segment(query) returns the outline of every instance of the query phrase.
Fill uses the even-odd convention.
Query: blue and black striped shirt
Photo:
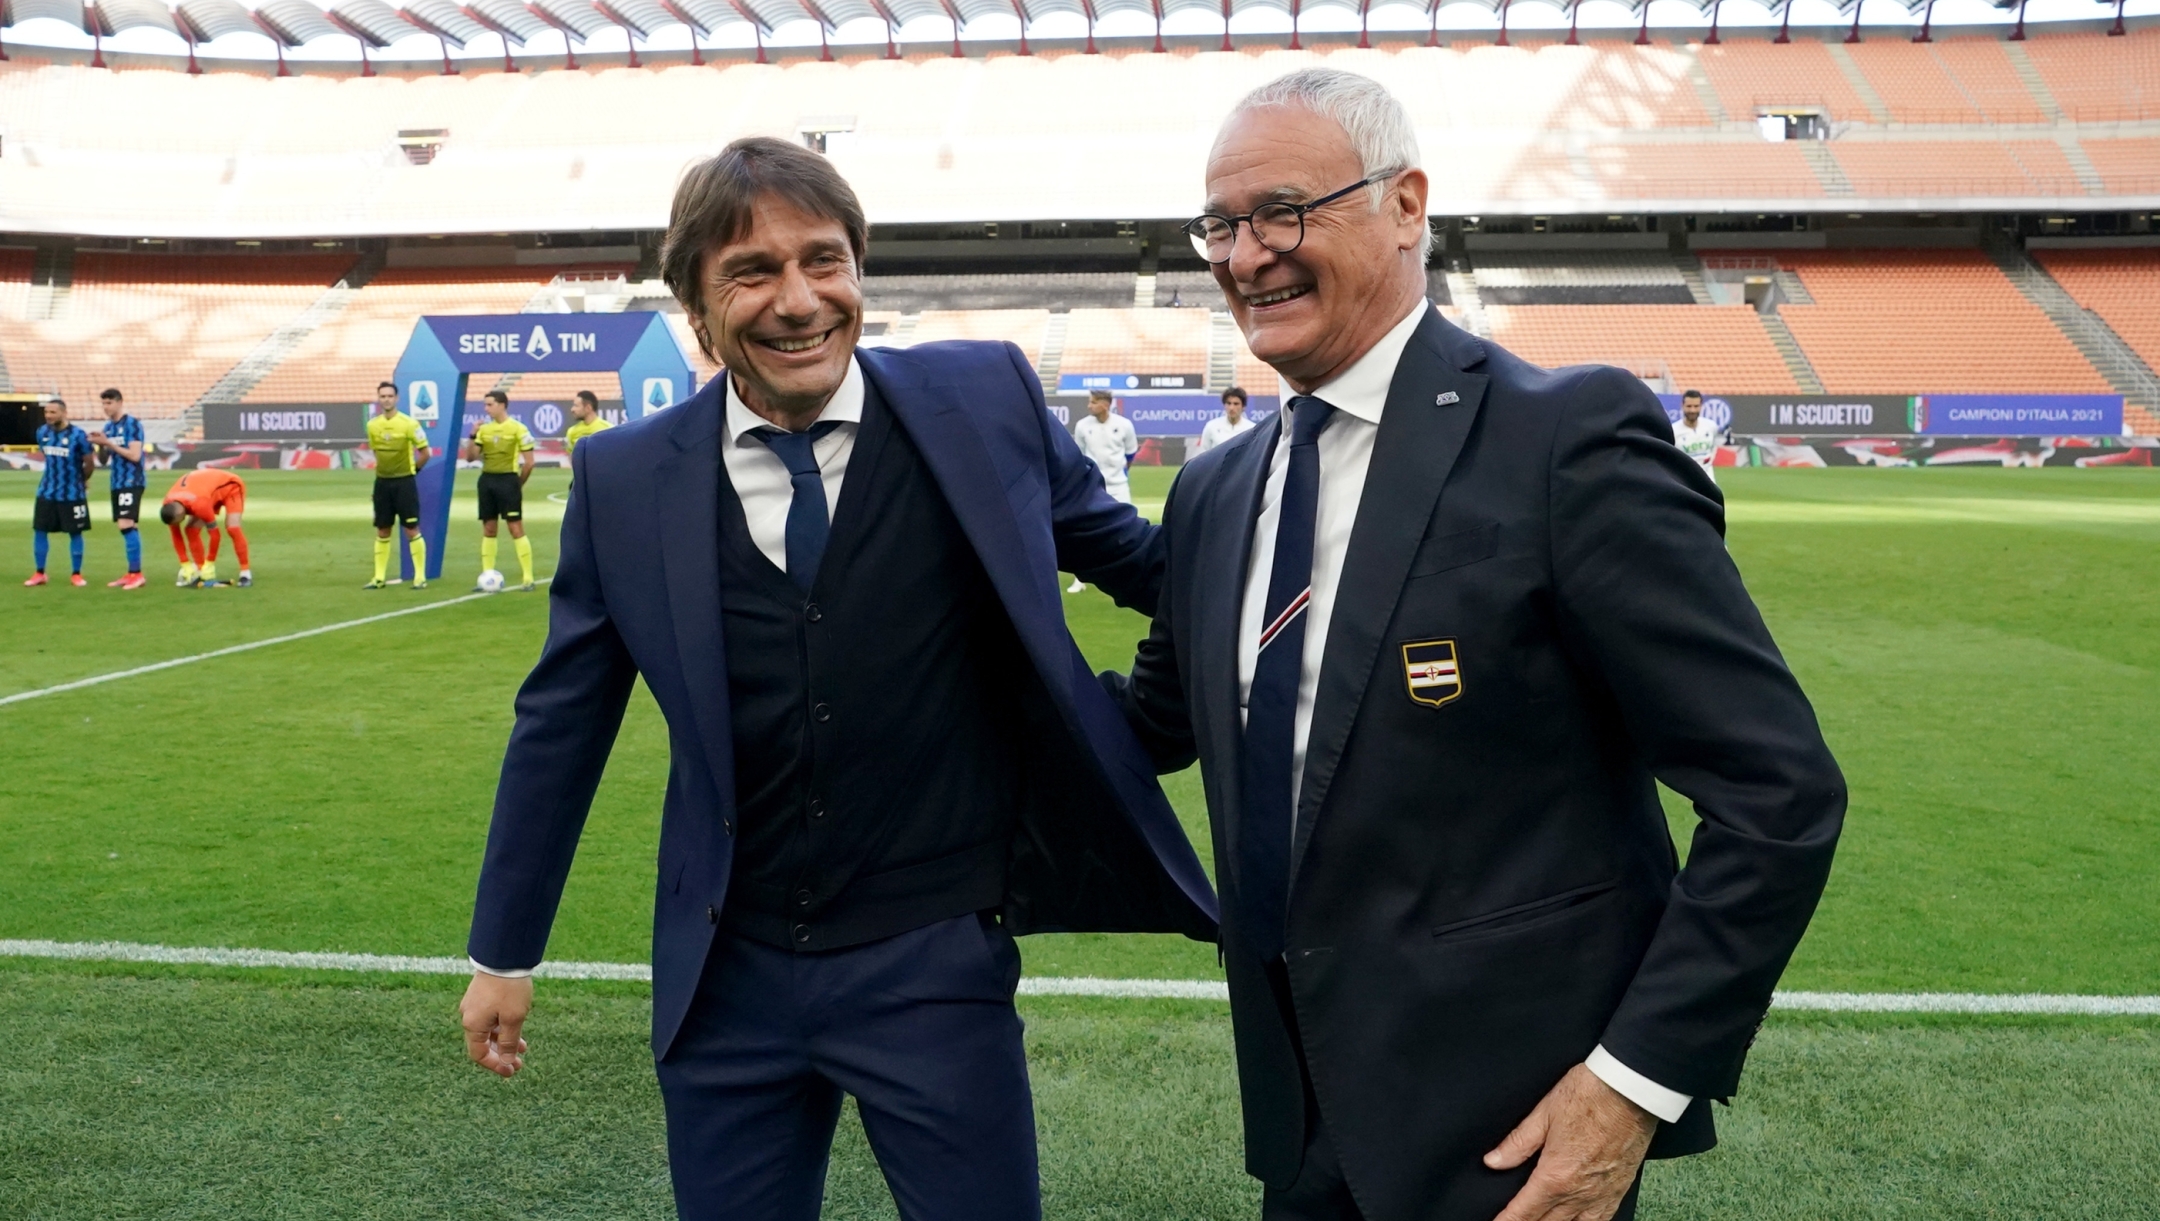
[[[37,441],[45,458],[43,473],[37,494],[42,499],[64,502],[87,501],[87,488],[84,473],[84,459],[93,452],[87,433],[73,424],[58,427],[48,424],[38,428]]]
[[[124,414],[117,420],[109,420],[102,431],[114,448],[110,460],[110,487],[116,490],[145,488],[147,480],[144,466],[141,461],[130,461],[118,452],[118,448],[145,443],[145,435],[141,422],[131,415]]]

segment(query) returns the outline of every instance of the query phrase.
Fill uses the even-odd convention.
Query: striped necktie
[[[1300,396],[1290,399],[1290,447],[1255,669],[1248,696],[1244,744],[1243,807],[1238,836],[1239,890],[1244,937],[1265,960],[1280,956],[1284,948],[1295,803],[1292,787],[1295,725],[1311,583],[1319,471],[1317,440],[1337,409],[1316,397]]]

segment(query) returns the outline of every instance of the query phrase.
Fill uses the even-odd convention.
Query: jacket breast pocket
[[[1444,572],[1488,559],[1496,555],[1499,531],[1499,523],[1487,523],[1469,529],[1450,533],[1429,539],[1421,547],[1409,574],[1411,580]]]
[[[1441,925],[1433,930],[1436,939],[1466,940],[1521,932],[1556,921],[1609,896],[1617,887],[1617,881],[1605,881]]]

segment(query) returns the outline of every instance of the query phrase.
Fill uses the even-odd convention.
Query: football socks
[[[380,585],[385,579],[392,548],[391,539],[378,537],[374,542],[373,570],[375,583]]]
[[[534,582],[532,547],[528,538],[520,536],[512,541],[521,569],[523,585],[531,586]],[[490,562],[489,567],[494,566]]]
[[[495,568],[498,554],[498,539],[494,537],[483,535],[480,542],[480,549],[482,572]]]

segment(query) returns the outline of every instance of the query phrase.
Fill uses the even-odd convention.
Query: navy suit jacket
[[[1185,466],[1165,508],[1168,580],[1130,680],[1106,675],[1166,770],[1201,760],[1225,905],[1223,935],[1251,1173],[1280,1189],[1296,1180],[1306,1147],[1308,1081],[1363,1215],[1373,1221],[1490,1221],[1530,1174],[1487,1170],[1479,1159],[1600,1043],[1625,1065],[1698,1101],[1654,1137],[1652,1157],[1701,1151],[1714,1141],[1708,1101],[1734,1092],[1749,1043],[1824,888],[1845,808],[1845,782],[1723,544],[1719,489],[1679,448],[1658,400],[1635,378],[1611,368],[1539,369],[1426,313],[1395,371],[1346,553],[1324,650],[1295,822],[1285,955],[1264,962],[1239,922],[1241,788],[1238,635],[1247,564],[1279,416]],[[1681,870],[1654,780],[1693,800],[1702,820]],[[1432,682],[1421,666],[1454,661],[1453,681]]]
[[[522,969],[540,961],[582,826],[636,677],[644,677],[669,726],[671,761],[660,840],[653,954],[654,1054],[664,1057],[692,999],[729,885],[737,796],[720,589],[718,510],[725,374],[678,407],[593,436],[577,446],[543,653],[519,694],[479,884],[468,953],[487,966]],[[1028,782],[1009,864],[1004,918],[1010,931],[1160,931],[1213,940],[1217,907],[1208,880],[1158,784],[1150,758],[1095,679],[1065,626],[1058,570],[1071,571],[1142,613],[1153,614],[1163,571],[1159,530],[1105,493],[1099,473],[1046,410],[1037,376],[1012,344],[954,342],[856,353],[866,376],[914,442],[977,554],[1021,641],[1034,673],[1015,675],[1031,730]]]

